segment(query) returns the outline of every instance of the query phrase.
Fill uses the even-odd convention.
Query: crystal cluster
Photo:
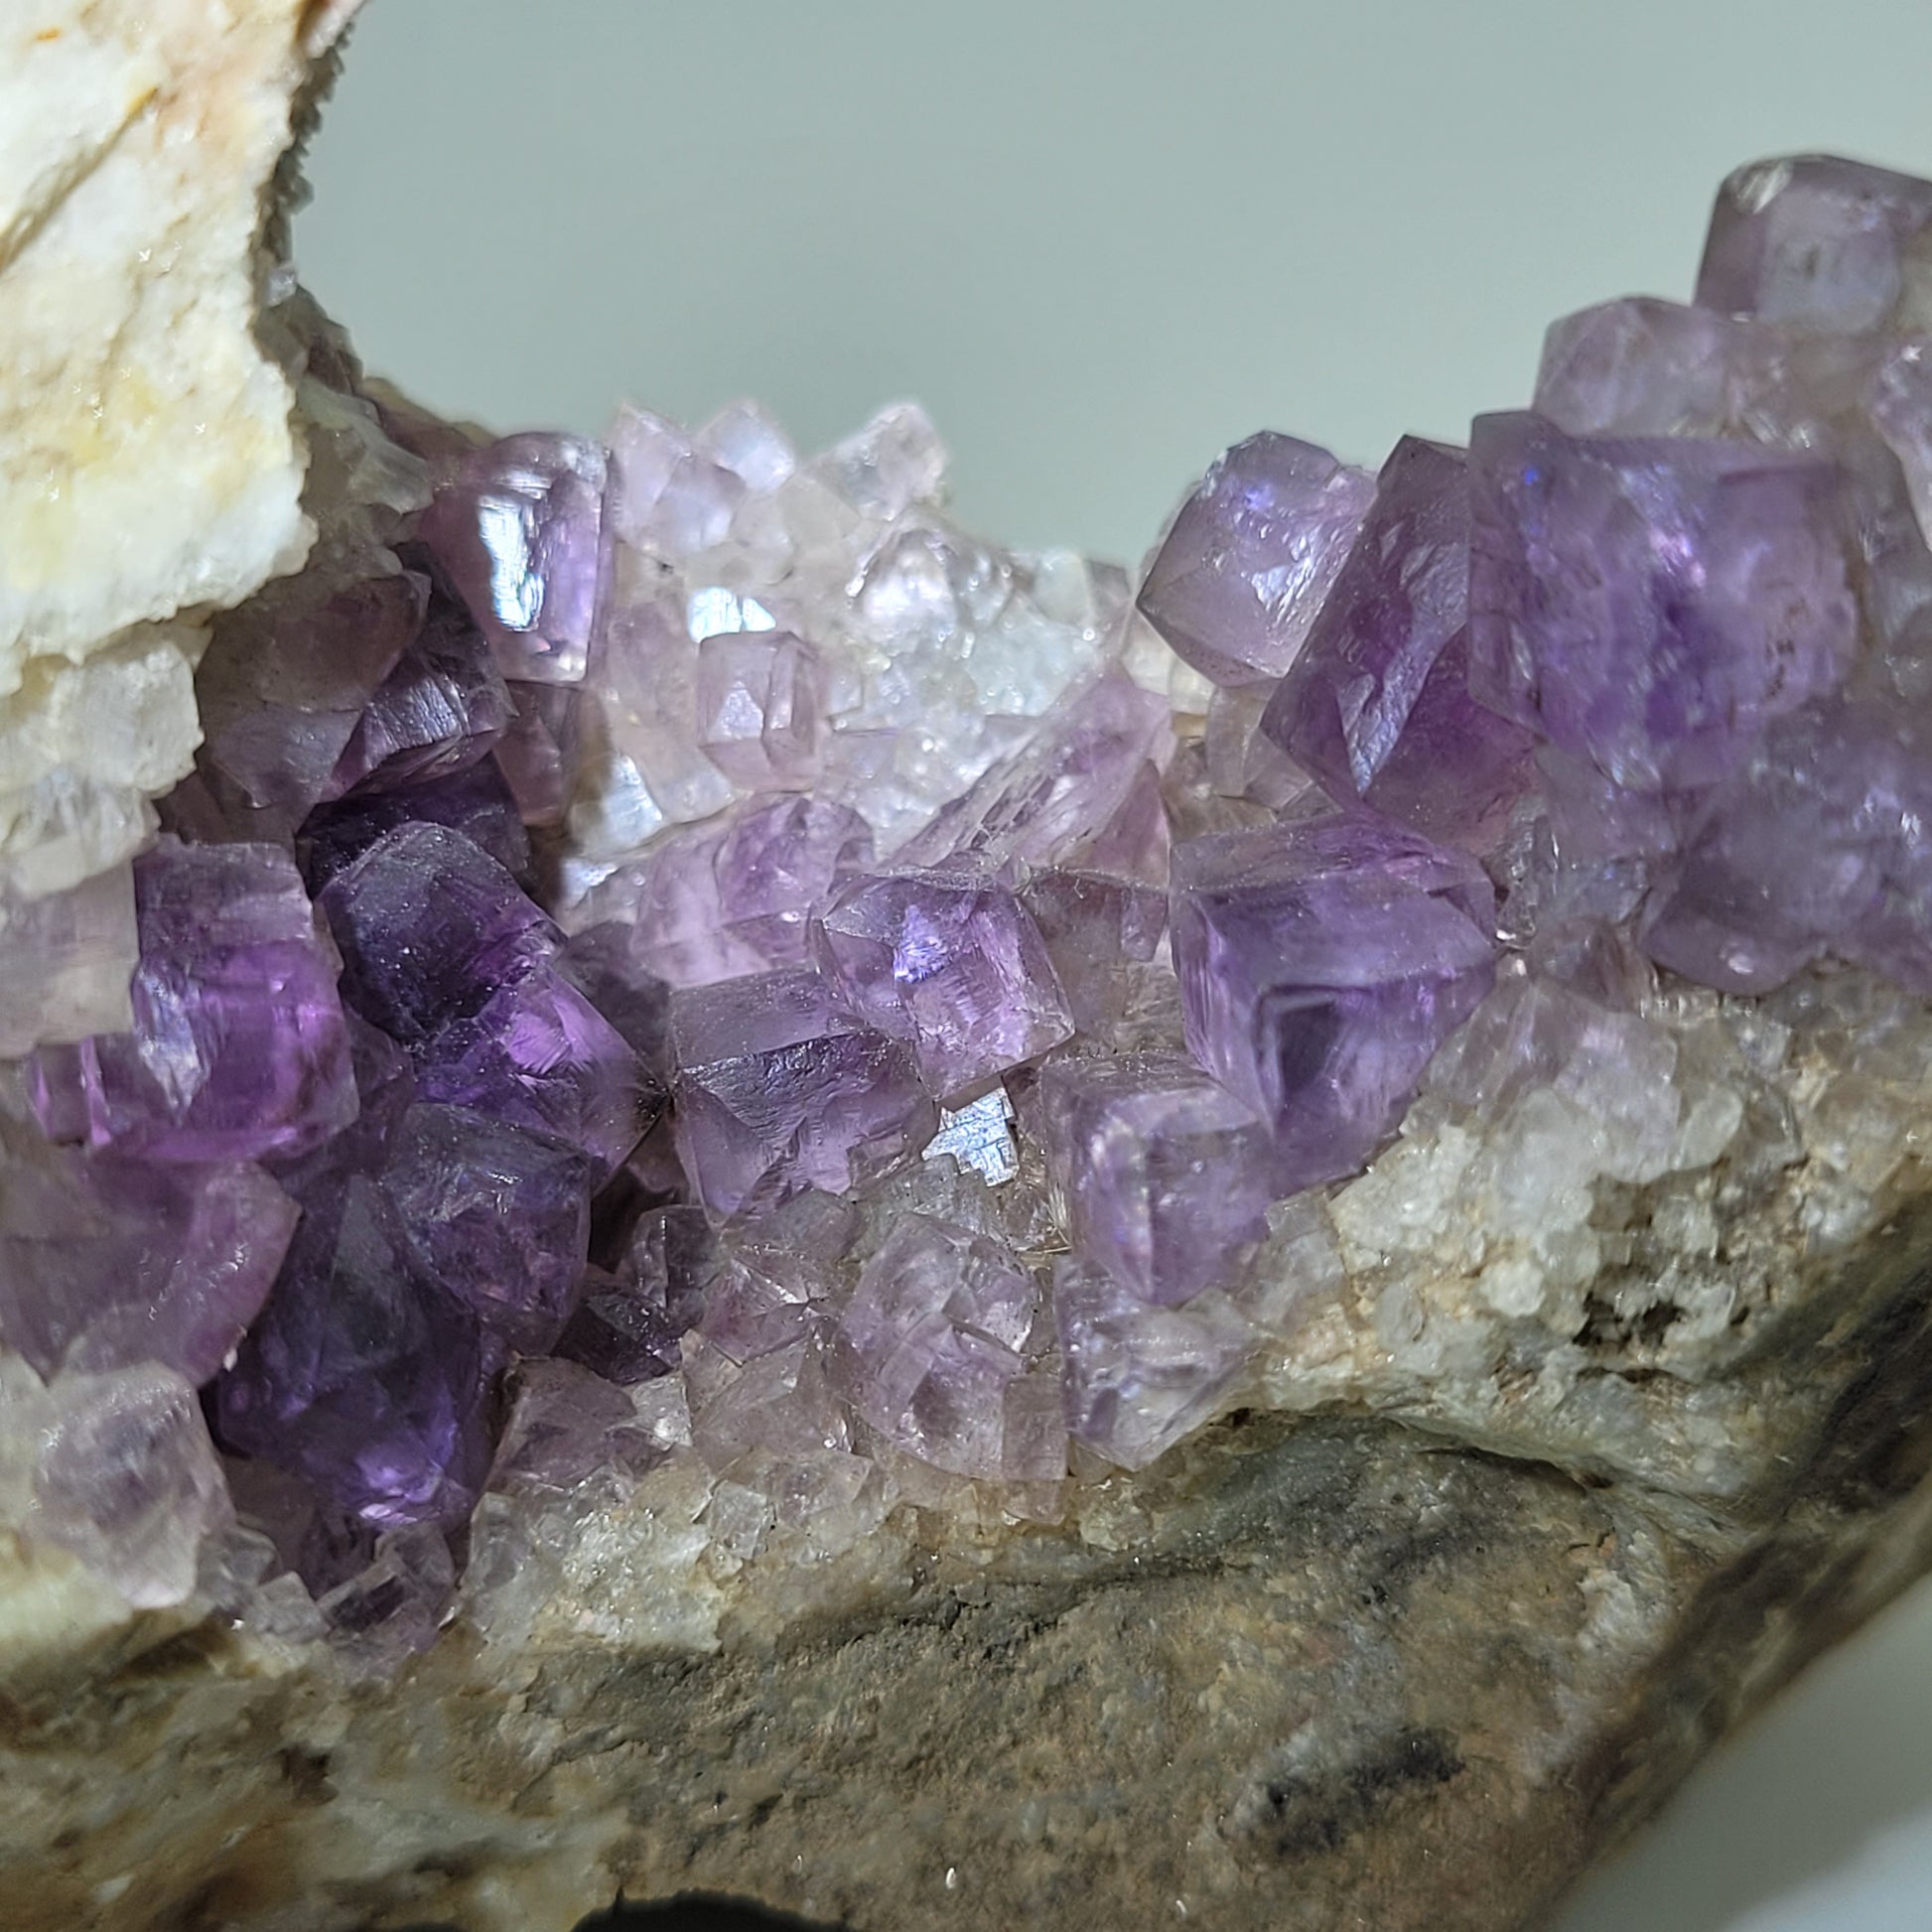
[[[1466,450],[1406,438],[1375,475],[1272,433],[1228,451],[1185,501],[1137,583],[1065,555],[1014,556],[969,539],[942,509],[943,452],[911,407],[809,462],[745,405],[692,432],[629,409],[607,445],[534,433],[490,443],[361,399],[339,344],[311,345],[318,563],[219,626],[200,674],[205,744],[130,883],[10,919],[0,939],[52,979],[100,980],[134,949],[127,1028],[74,1042],[49,1035],[0,1082],[0,1368],[66,1448],[25,1481],[44,1530],[147,1603],[185,1594],[204,1539],[266,1537],[337,1626],[398,1654],[427,1641],[459,1587],[522,1601],[557,1520],[658,1477],[716,1565],[836,1556],[904,1505],[966,1522],[1056,1520],[1079,1480],[1145,1465],[1238,1401],[1311,1405],[1343,1356],[1429,1414],[1417,1343],[1516,1323],[1576,1357],[1644,1319],[1598,1284],[1662,1233],[1696,1252],[1721,1161],[1733,1187],[1765,1186],[1811,1143],[1844,1178],[1835,1236],[1877,1213],[1888,1167],[1829,1136],[1837,1073],[1810,1083],[1802,1121],[1770,1082],[1855,989],[1904,1045],[1932,982],[1932,390],[1920,373],[1931,188],[1835,161],[1747,169],[1722,195],[1695,307],[1622,302],[1556,325],[1531,411],[1479,418]],[[153,1462],[110,1508],[69,1464],[107,1437]],[[1735,1317],[1686,1281],[1670,1319],[1715,1348]],[[28,1044],[36,1009],[0,991],[7,1041]]]

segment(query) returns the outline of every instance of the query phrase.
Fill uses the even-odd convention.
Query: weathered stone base
[[[741,1633],[711,1657],[633,1652],[607,1641],[500,1656],[457,1625],[399,1686],[346,1699],[307,1667],[278,1669],[264,1646],[206,1626],[165,1636],[86,1688],[16,1684],[0,1755],[1,1923],[13,1932],[235,1927],[264,1932],[448,1922],[472,1932],[549,1932],[612,1900],[722,1892],[858,1928],[1154,1926],[1494,1932],[1539,1921],[1582,1866],[1653,1809],[1717,1737],[1932,1562],[1932,1273],[1893,1268],[1894,1287],[1856,1332],[1819,1344],[1841,1396],[1781,1506],[1751,1527],[1633,1488],[1446,1447],[1387,1424],[1235,1418],[1141,1479],[1122,1509],[1143,1532],[1116,1554],[1049,1532],[1013,1541],[990,1566],[939,1558],[910,1580],[882,1578],[875,1612],[799,1622],[776,1643]]]

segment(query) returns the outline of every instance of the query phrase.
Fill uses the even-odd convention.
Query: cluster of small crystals
[[[1754,1290],[1724,1225],[1811,1161],[1807,1235],[1825,1248],[1867,1230],[1900,1162],[1898,1126],[1932,1066],[1932,399],[1914,328],[1932,321],[1932,187],[1831,160],[1743,170],[1722,192],[1695,306],[1615,303],[1553,329],[1533,411],[1479,419],[1467,450],[1407,438],[1373,476],[1282,434],[1229,450],[1184,502],[1138,583],[1066,555],[1016,557],[967,538],[942,510],[943,454],[919,412],[898,407],[814,462],[744,405],[693,432],[626,410],[607,445],[542,433],[490,441],[360,396],[340,344],[317,332],[304,384],[318,561],[218,623],[197,682],[205,743],[115,911],[8,930],[9,968],[100,976],[133,945],[130,1030],[41,1046],[0,1078],[0,1517],[73,1551],[139,1603],[180,1601],[219,1546],[229,1580],[303,1579],[283,1612],[391,1655],[425,1644],[458,1587],[526,1621],[560,1526],[653,1479],[689,1563],[811,1562],[855,1549],[901,1505],[959,1522],[1057,1521],[1082,1478],[1146,1465],[1237,1400],[1307,1404],[1494,1350],[1494,1323],[1541,1331],[1582,1359],[1670,1321],[1674,1347],[1719,1346]]]

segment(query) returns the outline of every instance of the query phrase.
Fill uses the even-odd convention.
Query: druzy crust
[[[1188,492],[1139,577],[1062,553],[1002,551],[952,521],[932,425],[903,405],[815,457],[748,403],[690,429],[626,408],[609,442],[531,432],[487,442],[363,385],[344,345],[297,302],[278,318],[311,449],[311,564],[214,625],[200,671],[197,764],[95,879],[0,878],[0,1397],[54,1446],[0,1469],[0,1499],[33,1491],[27,1526],[143,1606],[249,1598],[270,1547],[304,1615],[364,1668],[396,1668],[457,1614],[523,1638],[586,1583],[564,1560],[620,1523],[714,1595],[759,1565],[834,1566],[881,1528],[1072,1524],[1106,1541],[1140,1504],[1104,1472],[1143,1469],[1228,1410],[1391,1403],[1433,1428],[1454,1363],[1504,1363],[1511,1431],[1558,1462],[1597,1453],[1569,1394],[1588,1375],[1620,1404],[1719,1373],[1768,1305],[1726,1215],[1803,1187],[1807,1253],[1845,1251],[1895,1206],[1932,999],[1932,185],[1812,156],[1740,170],[1721,195],[1694,303],[1604,303],[1552,327],[1529,408],[1478,417],[1467,447],[1404,437],[1374,475],[1276,431],[1237,444]]]

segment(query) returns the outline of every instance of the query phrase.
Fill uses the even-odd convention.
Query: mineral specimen
[[[1687,1757],[1677,1708],[1761,1688],[1841,1613],[1863,1611],[1930,1555],[1920,1486],[1932,1197],[1932,399],[1917,334],[1932,187],[1812,158],[1744,172],[1723,194],[1695,306],[1617,303],[1556,326],[1530,410],[1478,418],[1467,451],[1406,438],[1374,477],[1279,434],[1228,451],[1185,501],[1138,583],[1067,556],[1002,553],[950,521],[932,427],[907,406],[812,459],[749,404],[691,430],[630,408],[603,444],[448,430],[372,383],[283,273],[267,318],[309,447],[310,565],[214,624],[195,687],[204,734],[74,777],[83,696],[181,709],[192,646],[144,626],[33,688],[45,837],[0,840],[0,1851],[27,1875],[23,1924],[340,1926],[370,1914],[552,1924],[616,1891],[730,1885],[866,1926],[910,1922],[957,1890],[962,1923],[1202,1922],[1472,1927],[1533,1909]],[[125,1776],[99,1792],[74,1767],[119,1698],[140,1713]],[[208,597],[241,590],[236,529],[210,518]],[[1906,1526],[1895,1562],[1859,1556],[1885,1523]]]

